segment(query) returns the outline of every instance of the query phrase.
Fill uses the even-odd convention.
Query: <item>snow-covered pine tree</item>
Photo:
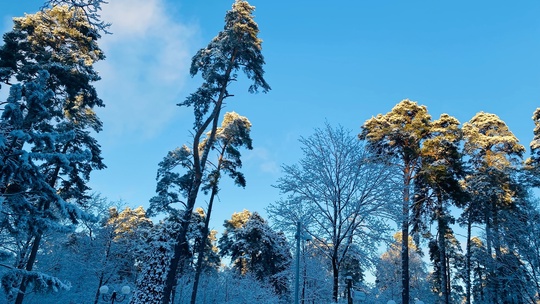
[[[87,21],[90,25],[94,27],[94,30],[109,34],[108,28],[110,27],[110,24],[103,21],[99,13],[102,9],[102,4],[107,4],[106,0],[46,0],[43,8],[59,6],[66,6],[77,9],[83,11]]]
[[[537,108],[533,114],[532,119],[535,125],[533,132],[534,137],[529,146],[530,147],[531,155],[526,161],[525,164],[526,173],[528,173],[527,183],[532,185],[536,187],[540,187],[540,108]]]
[[[470,204],[475,204],[465,210],[474,216],[467,216],[470,227],[471,222],[481,223],[485,224],[485,246],[487,253],[486,267],[487,277],[485,292],[487,301],[491,303],[498,303],[502,301],[502,278],[500,269],[504,248],[501,227],[502,220],[501,211],[512,209],[516,199],[516,193],[520,190],[515,173],[519,165],[525,149],[503,121],[495,114],[479,112],[468,122],[463,125],[464,145],[464,152],[468,157],[468,164],[472,171],[465,179],[466,186],[472,198]],[[467,255],[470,256],[470,235],[468,235]],[[470,263],[466,269],[471,269]]]
[[[103,105],[92,83],[100,79],[92,65],[105,57],[96,43],[101,35],[87,22],[83,10],[58,6],[32,15],[14,19],[14,28],[3,36],[4,43],[0,48],[0,82],[11,89],[2,111],[0,142],[0,192],[3,214],[0,219],[2,227],[7,227],[11,234],[24,248],[16,254],[14,266],[19,278],[10,286],[4,285],[12,295],[16,295],[16,303],[21,304],[31,278],[37,276],[33,270],[43,233],[50,229],[62,230],[66,221],[76,222],[80,218],[85,216],[78,207],[88,199],[86,183],[92,170],[106,168],[102,161],[100,147],[90,133],[101,131],[102,124],[92,109]]]
[[[164,285],[167,272],[169,268],[176,237],[181,226],[179,218],[172,215],[162,220],[159,225],[154,226],[146,241],[147,245],[143,246],[140,260],[138,262],[142,269],[137,280],[137,285],[130,303],[161,303],[164,297]],[[217,270],[220,265],[220,261],[219,257],[215,251],[216,245],[215,230],[203,238],[203,230],[205,219],[205,215],[202,209],[199,208],[192,213],[190,225],[188,225],[189,230],[187,235],[188,243],[188,252],[179,266],[188,278],[184,282],[193,280],[195,250],[202,242],[204,245],[203,259],[201,269],[207,273],[212,273],[213,270]]]
[[[156,211],[172,210],[171,203],[181,203],[181,228],[178,234],[173,256],[167,276],[163,304],[169,304],[172,290],[176,283],[178,266],[189,251],[188,241],[186,237],[191,216],[200,190],[205,178],[207,164],[210,151],[214,148],[219,119],[226,99],[232,96],[229,92],[229,87],[237,78],[237,74],[240,70],[252,83],[249,87],[249,92],[253,93],[258,91],[267,92],[271,89],[263,77],[264,73],[263,67],[265,63],[262,53],[262,40],[258,38],[259,28],[253,17],[254,7],[244,0],[236,0],[225,16],[225,27],[206,47],[199,50],[192,59],[190,72],[192,76],[200,73],[204,81],[201,86],[184,101],[178,105],[193,107],[195,121],[192,145],[170,152],[168,157],[178,152],[183,155],[181,161],[177,162],[173,160],[165,166],[160,166],[158,170],[158,184],[159,206],[155,205]],[[181,174],[171,172],[177,167],[182,168],[186,172]],[[200,143],[208,132],[206,143],[200,150]],[[176,188],[176,192],[171,188]]]
[[[384,115],[380,114],[366,121],[362,126],[362,131],[359,135],[360,139],[367,141],[369,149],[377,154],[394,160],[400,172],[402,195],[401,215],[399,219],[401,223],[402,241],[401,247],[402,260],[401,271],[402,293],[402,304],[410,304],[410,283],[408,247],[409,226],[411,222],[410,217],[410,211],[412,199],[414,180],[421,164],[422,150],[422,144],[431,134],[431,116],[425,107],[407,99],[397,104],[391,111]]]
[[[238,214],[233,214],[232,218],[224,223],[225,230],[219,241],[220,255],[230,257],[233,267],[241,275],[250,274],[260,281],[271,285],[277,295],[284,296],[288,294],[288,278],[282,274],[289,268],[292,261],[292,257],[290,253],[290,249],[286,238],[282,232],[275,232],[261,216],[256,212],[252,213],[245,210]]]
[[[447,245],[449,245],[447,238],[453,238],[453,233],[450,226],[454,221],[449,209],[453,204],[460,205],[467,199],[466,194],[459,183],[460,179],[464,177],[464,169],[460,147],[462,133],[457,119],[447,114],[442,114],[439,118],[431,123],[431,137],[425,140],[422,146],[422,164],[419,168],[415,182],[415,197],[413,205],[413,235],[431,235],[428,227],[433,220],[437,223],[436,244],[430,243],[430,253],[438,253],[438,257],[431,255],[432,260],[435,264],[434,269],[438,272],[433,276],[438,279],[435,288],[441,293],[441,303],[450,304],[451,286],[450,269],[448,269]]]
[[[137,286],[131,299],[130,304],[161,304],[163,298],[165,282],[171,259],[173,253],[174,241],[179,230],[180,226],[177,219],[171,218],[166,218],[156,225],[150,231],[147,239],[148,241],[144,256],[141,261],[142,270],[137,282]]]

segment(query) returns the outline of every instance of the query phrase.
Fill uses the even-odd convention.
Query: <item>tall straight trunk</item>
[[[441,291],[443,299],[443,303],[449,304],[449,289],[448,287],[449,279],[447,275],[447,267],[446,246],[445,237],[447,229],[446,219],[443,213],[443,203],[440,193],[437,198],[438,203],[437,210],[438,232],[439,261],[440,265],[441,287]]]
[[[493,242],[492,230],[491,219],[491,209],[488,205],[488,211],[485,218],[486,226],[485,228],[486,234],[487,265],[487,276],[486,293],[486,297],[488,301],[493,304],[496,304],[495,292],[494,287],[494,263],[492,258],[493,256],[492,250]]]
[[[446,262],[446,267],[447,275],[446,273],[447,281],[447,289],[448,299],[448,303],[450,303],[450,295],[452,294],[451,283],[451,272],[450,263],[450,259],[447,254],[446,257],[446,259],[445,264]]]
[[[465,278],[466,298],[466,304],[471,304],[471,248],[472,244],[471,242],[472,226],[472,222],[470,212],[469,210],[468,213],[467,225],[466,256],[466,266],[465,264],[466,270]]]
[[[493,296],[496,302],[499,303],[500,297],[499,290],[505,287],[501,283],[502,275],[499,270],[500,266],[501,257],[502,253],[501,252],[500,237],[498,215],[497,208],[495,203],[493,203],[493,209],[492,213],[493,221],[493,232],[492,236],[493,240],[494,252],[495,253],[494,260],[494,292]]]
[[[411,169],[407,161],[405,162],[404,179],[403,197],[402,208],[402,239],[401,250],[402,268],[402,304],[409,304],[410,290],[409,281],[410,283],[409,260],[409,210],[410,188],[411,179],[410,176],[411,172],[410,171]]]

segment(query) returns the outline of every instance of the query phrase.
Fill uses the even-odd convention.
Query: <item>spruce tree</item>
[[[44,233],[50,230],[62,230],[64,221],[75,222],[86,215],[78,208],[89,199],[87,182],[92,170],[106,168],[102,161],[100,147],[91,133],[101,131],[102,125],[93,108],[104,106],[103,102],[98,96],[92,83],[100,79],[93,67],[94,63],[105,58],[97,43],[100,35],[87,21],[83,11],[65,6],[57,6],[38,13],[15,19],[13,29],[3,36],[4,43],[0,48],[0,82],[11,89],[0,119],[0,192],[3,214],[0,219],[1,225],[11,231],[14,238],[26,242],[28,250],[20,251],[13,271],[17,272],[18,280],[12,287],[16,294],[16,303],[22,303],[28,284],[40,275],[33,270]]]
[[[234,268],[240,275],[252,274],[259,281],[269,284],[273,287],[276,294],[283,296],[288,294],[288,280],[283,274],[289,267],[292,261],[288,243],[283,233],[272,230],[266,221],[256,212],[252,213],[245,210],[237,216],[233,215],[232,219],[225,222],[224,227],[226,228],[222,237],[219,241],[220,255],[230,257]]]

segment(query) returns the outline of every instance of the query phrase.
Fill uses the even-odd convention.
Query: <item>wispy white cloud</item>
[[[164,0],[114,0],[103,6],[102,17],[104,21],[112,23],[110,30],[113,35],[103,35],[100,44],[106,55],[106,59],[96,65],[103,79],[96,84],[100,95],[106,103],[106,108],[98,112],[104,122],[106,134],[115,137],[134,135],[144,138],[152,137],[161,131],[175,116],[179,109],[174,105],[179,102],[179,95],[189,74],[190,55],[194,48],[194,41],[198,32],[198,26],[182,22],[172,11]]]
[[[247,164],[251,164],[251,166],[257,166],[260,171],[264,173],[268,173],[274,175],[280,174],[280,167],[279,165],[266,148],[253,148],[255,149],[245,152],[246,156],[244,162]]]

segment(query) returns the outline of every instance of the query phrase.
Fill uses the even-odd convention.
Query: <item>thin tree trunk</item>
[[[103,270],[100,275],[98,284],[98,288],[95,295],[94,304],[98,304],[99,298],[100,290],[99,290],[103,283],[104,274]]]
[[[338,291],[339,285],[339,279],[338,275],[339,271],[337,264],[337,257],[333,255],[332,259],[333,279],[333,301],[337,303],[338,301],[338,297],[339,289]],[[336,254],[337,256],[337,251]]]
[[[471,241],[472,225],[470,211],[468,211],[467,228],[467,232],[466,255],[466,266],[465,264],[466,270],[465,280],[466,294],[466,304],[471,304],[471,245],[472,247]]]
[[[202,265],[204,258],[204,251],[206,243],[206,239],[208,238],[209,232],[209,224],[210,218],[212,211],[214,199],[218,189],[217,190],[217,184],[213,187],[208,206],[208,208],[204,224],[203,232],[201,237],[201,241],[197,250],[198,251],[198,255],[194,280],[190,303],[195,304],[197,296],[199,282],[200,280],[200,276],[202,272]]]
[[[37,257],[37,253],[41,239],[42,238],[41,234],[38,234],[34,239],[29,257],[25,270],[30,271],[32,271],[34,263],[35,263]],[[15,304],[22,304],[23,302],[28,283],[27,277],[23,277],[19,289],[15,302]]]
[[[217,166],[216,170],[217,174],[215,178],[209,202],[202,235],[202,239],[198,249],[198,257],[196,267],[196,269],[190,303],[195,304],[197,296],[198,288],[200,277],[202,270],[202,263],[204,259],[204,252],[206,239],[208,238],[209,232],[209,224],[213,207],[213,203],[216,196],[218,192],[218,184],[220,176],[220,172],[223,162],[223,158],[226,150],[228,146],[228,141],[221,149]]]
[[[38,230],[33,242],[30,254],[25,269],[28,271],[32,271],[35,262],[37,258],[37,254],[40,244],[42,237],[43,232]],[[24,276],[19,287],[19,291],[16,297],[15,304],[22,304],[24,299],[25,294],[28,284],[28,278]],[[48,183],[53,189],[60,173],[60,165],[57,165],[51,175],[50,179]],[[51,201],[46,201],[41,208],[43,212],[47,211],[50,207]],[[69,144],[65,144],[62,149],[62,154],[65,155],[69,147]]]
[[[492,228],[490,222],[490,208],[491,207],[487,206],[488,211],[485,218],[486,224],[486,239],[487,261],[487,278],[486,293],[486,297],[490,302],[494,304],[496,303],[496,299],[494,295],[495,291],[494,290],[494,263],[492,257],[492,249],[493,243]]]
[[[494,303],[498,303],[501,297],[499,291],[504,287],[501,281],[502,277],[500,272],[501,260],[502,252],[501,254],[500,237],[499,228],[498,215],[497,208],[495,203],[493,203],[493,209],[492,213],[493,217],[493,243],[495,255],[494,262],[494,293],[493,295],[496,302]]]

